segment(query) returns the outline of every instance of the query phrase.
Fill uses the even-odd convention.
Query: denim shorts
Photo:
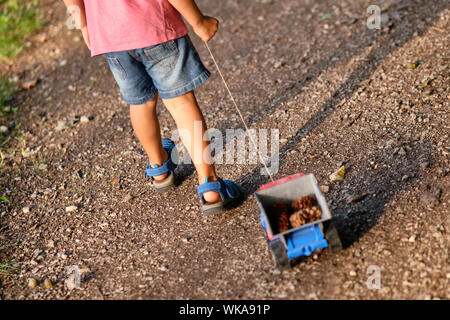
[[[140,49],[126,51],[106,53],[105,56],[116,81],[119,85],[121,94],[125,102],[132,105],[140,105],[145,103],[154,98],[157,93],[164,99],[175,98],[191,91],[203,83],[209,78],[210,74],[201,61],[199,56],[188,35],[186,36],[160,44]]]

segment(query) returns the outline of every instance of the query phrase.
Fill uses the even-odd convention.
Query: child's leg
[[[156,107],[158,98],[157,94],[153,99],[142,105],[130,105],[130,116],[133,128],[135,133],[147,154],[149,158],[150,163],[153,167],[155,164],[159,166],[163,165],[166,160],[168,160],[168,155],[161,143],[161,138],[160,127],[156,112]],[[164,180],[168,175],[167,173],[163,175],[154,177],[156,181]]]
[[[187,147],[197,171],[200,185],[204,183],[207,177],[210,181],[216,181],[217,177],[214,166],[210,160],[211,159],[204,159],[203,152],[209,144],[209,141],[204,141],[203,138],[205,131],[207,130],[205,121],[197,102],[193,91],[176,98],[168,99],[163,99],[164,103],[174,119],[181,134],[181,138],[186,147]],[[205,201],[212,203],[222,200],[217,192],[208,192],[203,195]],[[202,123],[202,127],[201,134],[195,134],[194,124],[196,121]],[[195,152],[195,145],[201,146],[201,154]],[[182,131],[186,131],[191,137],[184,137]]]

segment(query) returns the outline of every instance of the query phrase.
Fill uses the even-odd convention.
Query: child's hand
[[[205,42],[207,42],[212,39],[218,30],[219,22],[218,20],[212,17],[204,16],[200,23],[197,26],[193,27],[194,32]]]

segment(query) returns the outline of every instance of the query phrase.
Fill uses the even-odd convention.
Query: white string
[[[249,131],[249,129],[235,100],[220,69],[212,52],[206,41],[205,44],[208,50],[222,80],[239,115],[248,135],[250,140],[257,151],[259,157],[266,170],[266,171],[270,178],[273,183],[274,180],[267,166],[260,153],[257,145]]]

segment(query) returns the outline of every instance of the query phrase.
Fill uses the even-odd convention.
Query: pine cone
[[[271,209],[271,213],[277,223],[279,233],[284,232],[290,229],[289,220],[289,207],[285,202],[279,201],[275,203]]]
[[[289,219],[288,216],[286,212],[284,212],[279,216],[278,221],[278,229],[279,233],[285,232],[286,231],[290,229]]]
[[[303,211],[298,211],[296,212],[290,216],[289,220],[293,228],[296,228],[302,225],[306,224],[306,219],[303,217],[302,212]]]
[[[320,209],[316,206],[313,206],[313,207],[300,210],[296,212],[290,216],[289,220],[293,228],[296,228],[300,226],[317,220],[321,218],[322,213]]]
[[[310,208],[316,204],[316,203],[315,199],[310,196],[302,196],[304,197],[299,197],[297,200],[293,201],[291,205],[294,210],[297,211],[302,210],[306,208]]]
[[[316,206],[314,206],[310,209],[310,222],[318,220],[321,218],[322,214],[321,210]]]

